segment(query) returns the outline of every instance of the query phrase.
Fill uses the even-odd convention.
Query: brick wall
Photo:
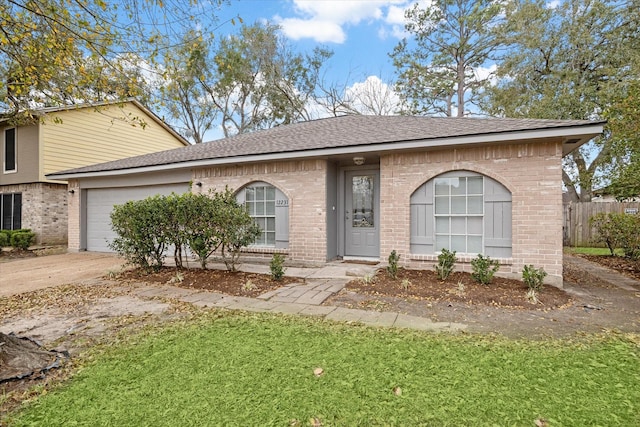
[[[81,191],[77,180],[68,180],[68,191],[74,190],[74,194],[69,194],[68,201],[68,241],[67,245],[69,251],[76,252],[81,249],[80,244],[81,229],[80,225],[81,217]]]
[[[28,228],[36,233],[36,244],[67,244],[67,186],[63,184],[39,183],[19,184],[0,187],[0,193],[22,193],[22,228]]]
[[[548,283],[560,285],[562,274],[562,246],[561,143],[531,143],[516,145],[486,146],[464,149],[431,151],[419,153],[392,154],[381,157],[381,258],[385,259],[392,249],[397,250],[404,265],[414,268],[431,268],[438,258],[426,256],[412,256],[409,249],[410,235],[410,213],[408,207],[411,194],[423,183],[444,172],[455,170],[469,170],[488,176],[502,183],[512,194],[513,233],[512,238],[512,258],[502,260],[501,273],[520,277],[524,264],[533,264],[537,267],[542,267],[548,272]],[[471,270],[467,259],[459,268]]]
[[[266,182],[280,189],[289,198],[289,247],[287,251],[292,260],[314,263],[322,263],[326,261],[326,176],[327,164],[325,160],[302,160],[267,163],[226,166],[199,169],[194,171],[193,180],[202,182],[202,187],[194,186],[194,192],[206,192],[210,189],[223,190],[226,185],[235,191],[250,183],[258,181]]]

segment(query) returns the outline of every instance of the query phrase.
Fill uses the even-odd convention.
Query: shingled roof
[[[49,174],[49,178],[61,177],[65,179],[80,174],[85,176],[98,172],[138,169],[165,165],[184,166],[196,162],[200,165],[222,159],[239,163],[267,156],[298,157],[307,157],[335,149],[357,152],[366,148],[369,152],[376,149],[385,150],[393,149],[389,144],[420,142],[423,147],[444,145],[451,139],[469,137],[477,139],[476,144],[483,141],[479,138],[491,136],[503,140],[524,138],[523,133],[556,130],[565,135],[579,135],[582,128],[604,124],[600,122],[573,120],[508,119],[500,118],[446,118],[399,116],[373,116],[351,115],[297,123],[190,146]],[[593,129],[584,133],[594,134]]]

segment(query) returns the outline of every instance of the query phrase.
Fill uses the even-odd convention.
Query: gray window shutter
[[[508,258],[512,256],[512,207],[511,194],[506,187],[491,178],[485,177],[484,200],[485,209],[484,216],[484,239],[485,255],[495,257]]]
[[[276,240],[275,247],[278,248],[287,249],[289,241],[289,201],[285,194],[283,193],[276,187],[276,204],[275,208],[276,230]]]
[[[412,254],[434,254],[434,236],[433,185],[433,181],[429,181],[417,189],[412,195],[410,199],[410,212],[411,226],[410,249]]]

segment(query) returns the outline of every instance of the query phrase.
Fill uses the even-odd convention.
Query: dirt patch
[[[178,270],[174,268],[164,267],[159,272],[147,273],[138,269],[126,271],[118,275],[118,280],[128,283],[137,283],[142,282],[150,284],[167,284],[182,288],[212,291],[228,295],[250,297],[256,297],[267,292],[292,283],[304,283],[304,279],[289,277],[285,277],[278,281],[272,279],[270,275],[264,274],[240,272],[231,272],[224,270],[203,270],[198,268]]]

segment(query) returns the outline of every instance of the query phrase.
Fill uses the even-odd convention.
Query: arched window
[[[278,189],[270,184],[263,182],[257,182],[247,185],[238,192],[237,197],[238,202],[245,205],[250,215],[260,227],[262,231],[254,243],[257,246],[262,246],[278,248],[288,248],[288,198]]]
[[[489,177],[467,171],[456,171],[439,175],[419,187],[411,196],[411,252],[415,254],[435,254],[444,248],[462,254],[474,255],[480,253],[494,257],[511,257],[511,194],[503,185]]]

